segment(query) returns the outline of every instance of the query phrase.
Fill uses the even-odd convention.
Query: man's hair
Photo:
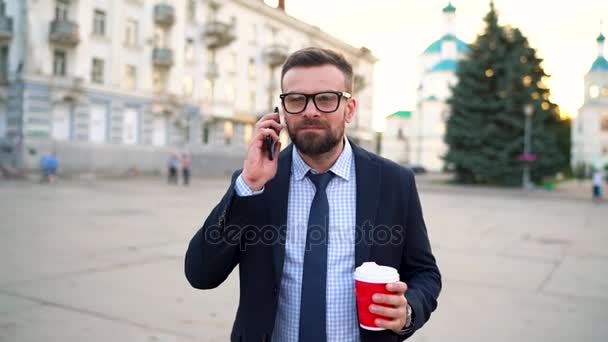
[[[283,80],[286,73],[289,70],[296,67],[311,67],[327,65],[332,65],[338,68],[344,75],[346,91],[352,92],[353,82],[353,67],[344,57],[344,56],[332,50],[314,47],[309,47],[297,51],[291,54],[287,59],[283,65],[281,73],[281,88],[283,85]]]

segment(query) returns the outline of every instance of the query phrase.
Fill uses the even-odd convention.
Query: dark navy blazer
[[[267,183],[263,194],[247,197],[238,197],[233,186],[241,170],[235,172],[228,190],[190,242],[185,259],[185,273],[190,284],[197,289],[210,289],[219,286],[239,264],[240,294],[239,305],[231,335],[231,341],[269,341],[274,327],[285,252],[285,237],[288,195],[293,149],[291,144],[280,153],[277,175]],[[400,335],[390,331],[375,332],[360,329],[361,341],[400,341],[406,339],[423,326],[437,306],[437,299],[441,289],[441,276],[432,253],[412,171],[367,151],[351,143],[355,160],[357,189],[356,210],[357,235],[355,249],[355,266],[370,261],[396,268],[399,272],[401,280],[408,284],[406,296],[414,314],[413,327],[410,332]]]

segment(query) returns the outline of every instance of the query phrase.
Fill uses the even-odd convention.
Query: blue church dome
[[[422,54],[429,54],[440,53],[441,49],[441,46],[444,41],[455,41],[456,43],[457,52],[462,53],[466,53],[469,49],[468,44],[458,38],[454,35],[450,34],[445,34],[445,35],[428,46]]]
[[[590,71],[608,71],[608,60],[602,56],[599,56],[593,63]]]
[[[456,60],[452,59],[445,59],[440,61],[432,67],[430,71],[432,72],[439,71],[448,71],[455,72],[457,69],[458,62]]]
[[[445,13],[452,13],[456,12],[456,9],[452,4],[450,0],[448,4],[442,11]]]

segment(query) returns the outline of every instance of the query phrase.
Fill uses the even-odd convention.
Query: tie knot
[[[318,191],[320,190],[325,191],[326,187],[333,177],[334,173],[330,171],[328,171],[324,173],[314,174],[310,171],[306,174],[313,183]]]

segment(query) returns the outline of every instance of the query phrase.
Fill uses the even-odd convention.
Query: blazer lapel
[[[380,174],[380,167],[379,163],[371,158],[368,152],[351,143],[355,159],[356,177],[356,222],[357,236],[355,250],[355,267],[357,267],[369,259],[370,251],[371,247],[370,240],[377,213],[379,198],[379,192],[381,179]]]
[[[292,151],[293,147],[291,144],[280,153],[279,157],[277,175],[272,179],[268,185],[268,200],[269,206],[267,206],[269,221],[272,226],[278,231],[278,238],[272,246],[272,252],[273,256],[276,286],[280,285],[280,281],[282,275],[285,252],[285,245],[287,218],[287,208],[292,162]]]

